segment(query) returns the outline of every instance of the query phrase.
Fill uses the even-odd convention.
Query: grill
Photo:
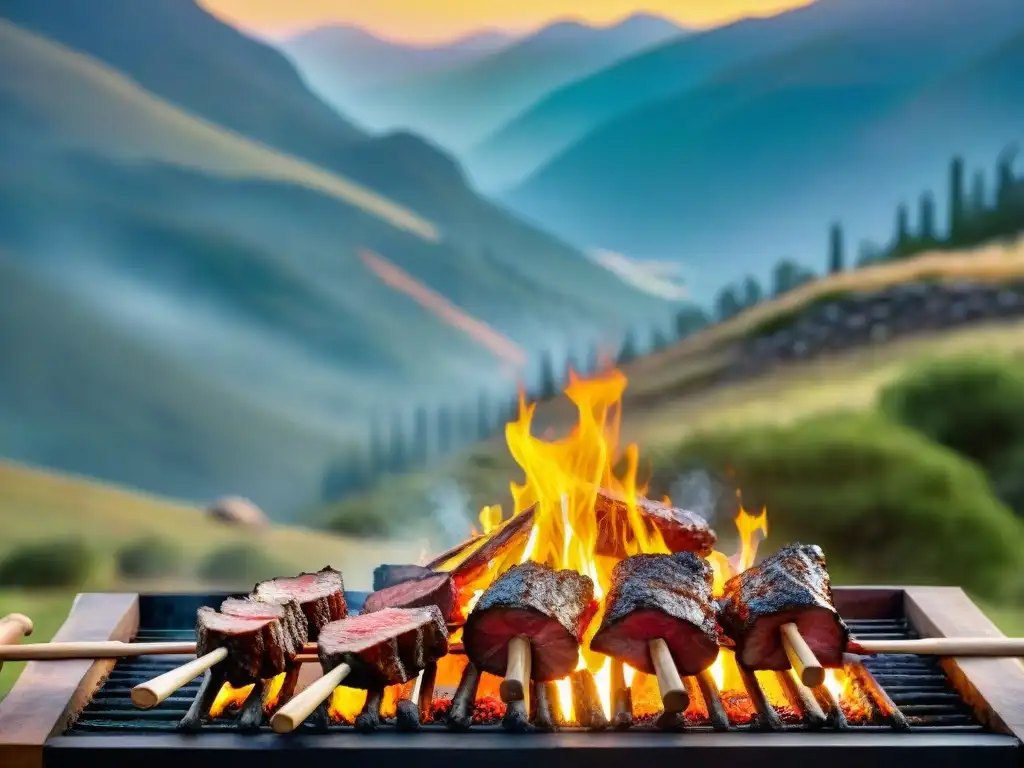
[[[668,730],[651,720],[637,721],[629,731],[595,731],[565,726],[557,732],[513,735],[496,724],[475,725],[468,733],[451,733],[441,724],[426,724],[419,733],[402,733],[388,723],[371,735],[355,734],[350,726],[335,722],[317,731],[309,722],[294,734],[279,737],[266,726],[257,734],[239,734],[230,715],[217,718],[196,735],[175,730],[199,689],[198,679],[152,710],[140,711],[131,703],[130,688],[187,661],[183,657],[149,656],[110,662],[31,663],[16,688],[0,706],[0,766],[15,768],[67,768],[98,760],[109,768],[138,765],[162,752],[176,752],[194,768],[244,761],[247,768],[277,765],[292,752],[345,752],[337,757],[386,765],[440,766],[486,759],[490,766],[530,764],[531,768],[619,765],[625,760],[684,760],[692,766],[752,765],[785,760],[787,765],[844,766],[895,766],[912,757],[936,766],[959,765],[982,756],[996,766],[1024,767],[1024,669],[1016,661],[991,659],[949,660],[889,654],[846,668],[862,706],[858,717],[848,717],[828,695],[799,697],[800,686],[789,688],[789,707],[770,703],[756,677],[743,679],[755,714],[744,721],[731,720],[709,678],[688,681],[695,697],[704,702],[701,713]],[[836,588],[836,604],[858,640],[998,634],[961,590],[948,588]],[[57,640],[130,639],[142,642],[192,640],[196,608],[218,604],[226,595],[82,595]],[[360,606],[366,594],[348,593],[350,607]]]

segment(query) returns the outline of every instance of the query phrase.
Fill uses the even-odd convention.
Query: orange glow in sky
[[[321,25],[345,23],[364,27],[386,38],[414,42],[433,42],[451,39],[483,28],[495,28],[518,32],[526,31],[556,20],[568,18],[603,26],[638,12],[657,14],[691,27],[713,26],[747,16],[764,16],[807,4],[808,0],[288,0],[199,0],[200,4],[226,21],[242,28],[268,35],[286,34]]]

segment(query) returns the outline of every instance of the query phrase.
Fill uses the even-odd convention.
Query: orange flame
[[[241,707],[254,688],[254,683],[240,688],[234,688],[229,684],[225,683],[221,688],[209,710],[209,716],[214,719],[229,709],[235,709]],[[270,711],[275,707],[286,677],[286,673],[282,673],[266,681],[262,690],[262,704],[265,711]]]

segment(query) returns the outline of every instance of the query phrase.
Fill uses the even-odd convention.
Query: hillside
[[[514,117],[547,92],[604,67],[621,58],[683,33],[678,27],[661,18],[639,15],[607,28],[595,28],[574,22],[555,23],[490,55],[454,68],[412,77],[391,87],[364,91],[352,102],[337,105],[374,128],[408,127],[427,136],[452,151],[462,152]]]
[[[483,32],[436,45],[413,45],[382,39],[361,28],[348,25],[332,25],[311,29],[283,40],[276,44],[296,65],[310,87],[328,103],[359,119],[359,96],[381,87],[392,87],[411,77],[436,76],[442,72],[465,66],[494,53],[512,42],[512,36],[497,31]]]
[[[504,197],[513,208],[544,223],[575,243],[619,251],[638,258],[678,258],[686,264],[695,295],[710,295],[725,281],[749,272],[761,277],[782,254],[821,253],[821,223],[841,216],[848,231],[859,237],[889,234],[895,204],[922,189],[939,187],[949,155],[963,152],[970,163],[988,162],[1018,130],[1019,84],[968,95],[965,90],[939,89],[932,84],[989,56],[1024,24],[1016,9],[995,0],[986,15],[966,3],[926,28],[908,26],[864,27],[830,35],[721,74],[679,96],[627,114],[587,136]],[[928,89],[950,106],[943,115],[918,113],[921,120],[890,121]],[[883,148],[917,143],[920,151],[892,156]],[[945,139],[930,143],[920,137],[937,135]],[[974,131],[974,121],[986,124],[985,130]],[[744,226],[730,225],[740,216]]]
[[[832,35],[856,33],[885,36],[892,30],[927,37],[933,30],[942,34],[948,20],[960,19],[976,8],[979,19],[995,14],[1006,16],[1009,30],[1020,16],[1013,0],[985,0],[974,4],[958,0],[941,0],[939,4],[923,0],[894,3],[853,0],[819,0],[815,3],[770,17],[746,19],[641,52],[553,92],[482,142],[470,155],[467,162],[477,175],[486,174],[491,184],[509,190],[593,132],[636,110],[678,97],[737,68],[770,59]],[[968,17],[964,27],[969,31],[973,23]]]
[[[438,239],[430,221],[340,175],[225,130],[154,96],[108,66],[6,23],[0,23],[0,64],[18,77],[0,78],[0,148],[5,170],[0,186],[0,247],[12,276],[39,300],[6,304],[8,343],[19,350],[3,361],[18,373],[2,431],[4,456],[97,476],[188,499],[224,492],[244,493],[286,520],[319,499],[322,473],[351,437],[363,438],[369,409],[451,399],[453,383],[468,389],[508,384],[493,353],[470,334],[385,283],[360,254],[365,248],[520,343],[547,341],[567,328],[609,332],[629,314],[609,314],[605,297],[621,295],[622,285],[596,267],[575,286],[562,279],[582,257],[466,192],[465,246]],[[51,323],[55,339],[72,339],[96,326],[98,359],[80,354],[50,358],[31,331]],[[368,143],[382,154],[364,153],[379,170],[400,164],[404,149],[402,136]],[[81,382],[86,406],[49,384],[55,370]],[[125,416],[105,423],[105,391],[118,391]],[[52,304],[69,305],[82,319],[35,316]],[[167,381],[184,381],[165,392],[144,371],[168,368]],[[549,257],[536,272],[517,255],[538,252]],[[431,180],[431,166],[416,166],[424,185]],[[207,420],[206,406],[232,416]],[[140,374],[112,382],[124,367]],[[637,291],[636,308],[652,309]],[[31,431],[20,414],[36,414]],[[287,446],[289,459],[272,458]],[[108,436],[99,449],[93,435]]]

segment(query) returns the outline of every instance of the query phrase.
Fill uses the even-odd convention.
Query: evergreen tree
[[[955,157],[951,162],[950,168],[949,191],[949,234],[948,239],[951,244],[957,244],[963,234],[964,208],[964,163],[960,157]]]
[[[909,216],[906,204],[901,204],[897,207],[896,218],[895,249],[900,253],[904,253],[907,249],[910,238],[909,227]]]
[[[832,224],[830,228],[829,245],[829,274],[835,274],[844,271],[844,247],[843,234],[841,225],[837,222]]]
[[[934,198],[930,192],[926,192],[921,195],[919,204],[920,228],[919,236],[921,240],[928,243],[933,243],[936,239],[935,224],[935,205]]]
[[[638,353],[635,336],[633,331],[629,329],[624,336],[623,341],[615,361],[620,365],[627,363],[635,359]]]
[[[467,403],[460,409],[459,416],[459,438],[462,443],[469,443],[474,441],[476,437],[476,410],[475,405],[471,403]]]
[[[600,351],[598,343],[595,341],[589,346],[585,372],[589,375],[597,374],[601,366]]]
[[[426,407],[418,406],[414,414],[414,420],[413,437],[411,449],[411,461],[418,466],[423,466],[428,462],[430,449],[429,438],[429,415]]]
[[[675,333],[677,339],[681,339],[705,327],[709,324],[709,319],[706,313],[700,308],[696,306],[689,306],[680,310],[675,317]]]
[[[735,286],[726,286],[717,295],[715,304],[716,308],[716,315],[719,321],[724,321],[729,319],[740,313],[743,309],[743,305],[737,294],[737,290]]]
[[[477,405],[477,439],[483,440],[489,437],[493,433],[492,416],[490,402],[486,391],[481,391],[478,398]]]
[[[387,470],[388,466],[388,456],[383,433],[383,427],[379,413],[375,411],[371,413],[369,430],[370,429],[369,439],[370,449],[370,470],[371,474],[378,474]]]
[[[971,212],[975,215],[985,212],[987,208],[986,195],[985,178],[984,171],[978,169],[972,176],[972,181],[970,201],[970,206]]]
[[[659,351],[665,349],[669,344],[669,340],[664,330],[656,326],[652,329],[650,347],[651,345],[651,351]]]
[[[760,302],[763,298],[763,291],[758,281],[752,276],[747,276],[743,282],[743,293],[742,304],[743,308],[749,308],[754,306]]]
[[[996,208],[1002,214],[1007,213],[1011,206],[1013,191],[1017,182],[1013,172],[1013,164],[1016,147],[1009,147],[1000,154],[997,164],[997,175]]]
[[[454,421],[451,409],[447,405],[443,405],[438,408],[437,415],[437,450],[440,455],[447,455],[452,449],[454,445]]]
[[[542,400],[546,400],[554,397],[558,391],[558,382],[556,379],[551,354],[546,350],[541,354],[538,398]]]
[[[861,265],[868,265],[878,260],[880,255],[878,247],[871,240],[861,240],[859,247],[858,263]]]
[[[389,447],[389,460],[388,464],[390,471],[397,473],[403,472],[408,467],[409,455],[404,429],[403,419],[401,413],[395,412],[392,417]]]

